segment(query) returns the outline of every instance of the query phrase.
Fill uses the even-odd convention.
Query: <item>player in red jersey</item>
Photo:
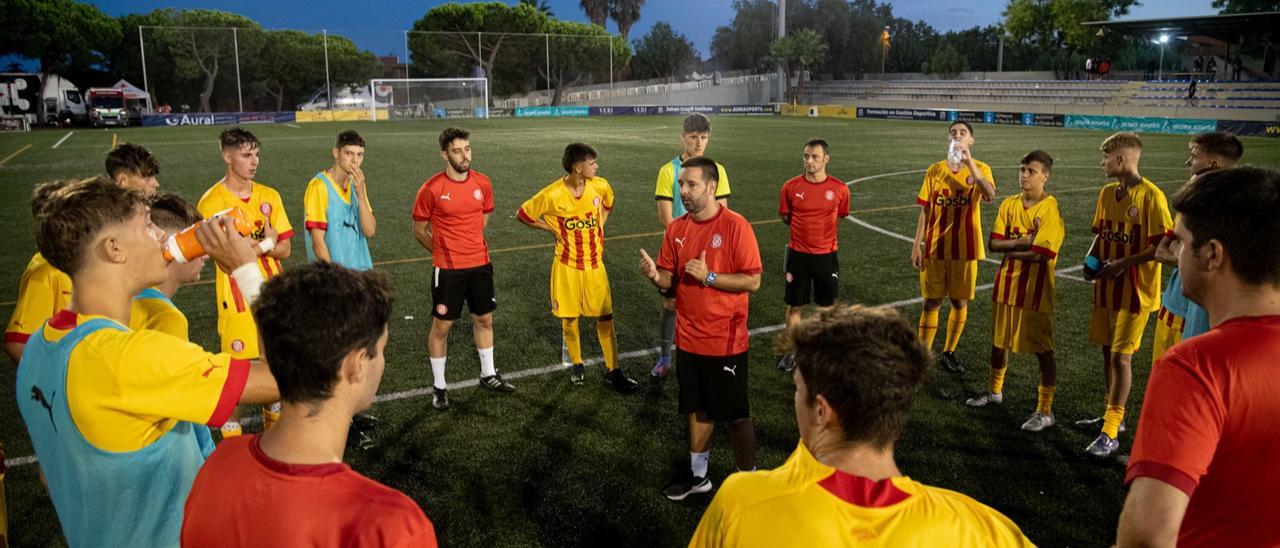
[[[1274,519],[1280,512],[1280,473],[1275,466],[1275,455],[1280,454],[1280,399],[1275,398],[1280,381],[1276,358],[1280,353],[1280,226],[1274,218],[1280,207],[1280,171],[1258,168],[1232,168],[1205,173],[1189,183],[1172,200],[1179,213],[1172,242],[1182,280],[1182,293],[1207,310],[1211,330],[1175,345],[1153,366],[1125,480],[1131,486],[1119,522],[1118,545],[1280,546],[1280,530]]]
[[[749,337],[747,327],[750,294],[760,287],[761,262],[756,238],[750,224],[742,216],[720,205],[715,198],[718,174],[717,164],[704,156],[684,160],[680,174],[681,200],[688,213],[672,222],[666,230],[657,262],[641,249],[640,272],[660,290],[675,288],[677,310],[676,337],[677,354],[676,371],[679,388],[679,412],[688,416],[689,426],[691,467],[663,491],[670,500],[682,500],[691,494],[709,492],[713,486],[707,475],[710,439],[716,421],[729,422],[729,437],[738,471],[755,469],[755,434],[747,396]]]
[[[493,270],[484,233],[494,207],[492,187],[488,177],[471,169],[472,155],[469,132],[458,128],[446,128],[439,136],[441,157],[446,163],[446,169],[434,175],[420,187],[413,208],[413,230],[415,238],[432,256],[432,323],[428,343],[434,389],[433,406],[440,411],[449,407],[445,374],[448,335],[454,321],[460,317],[464,300],[472,315],[473,335],[481,367],[480,387],[499,392],[515,392],[515,387],[503,380],[494,367],[492,314],[497,306],[494,294]]]
[[[353,471],[342,461],[352,415],[371,406],[385,367],[385,349],[393,296],[384,275],[371,271],[360,272],[325,262],[315,262],[285,273],[266,285],[254,309],[271,372],[281,388],[282,414],[276,426],[260,435],[226,439],[202,467],[186,501],[182,529],[182,546],[436,546],[434,529],[414,500]],[[272,526],[262,527],[254,521],[260,516],[271,515]],[[236,477],[234,484],[221,478]]]
[[[845,183],[827,173],[826,167],[830,160],[828,142],[815,137],[807,142],[803,150],[804,174],[788,180],[781,189],[779,200],[779,214],[789,227],[789,238],[784,265],[785,274],[784,299],[786,306],[786,324],[789,329],[800,321],[802,307],[813,301],[820,307],[831,307],[838,296],[838,230],[841,219],[849,215],[849,191]],[[780,358],[777,365],[783,371],[791,371],[794,366],[794,353],[787,353]]]

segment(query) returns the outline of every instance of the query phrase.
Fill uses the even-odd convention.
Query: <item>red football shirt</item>
[[[354,472],[346,464],[296,465],[276,461],[261,451],[257,435],[229,438],[222,441],[200,470],[186,502],[180,543],[185,547],[268,546],[275,548],[325,546],[377,546],[432,547],[437,545],[433,526],[413,500],[401,493]]]
[[[1280,496],[1280,469],[1275,465],[1280,445],[1280,369],[1276,360],[1280,353],[1280,316],[1234,318],[1202,335],[1187,340],[1170,349],[1152,368],[1125,482],[1144,477],[1160,480],[1186,492],[1191,497],[1179,533],[1179,545],[1214,546],[1280,546]]]
[[[465,181],[453,181],[443,171],[431,177],[420,187],[414,204],[412,216],[415,221],[431,223],[433,251],[433,266],[444,269],[462,269],[480,267],[490,262],[487,246],[484,236],[484,216],[494,210],[493,194],[489,178],[471,169]]]
[[[786,182],[781,189],[779,200],[779,215],[789,216],[789,227],[790,235],[788,247],[796,251],[809,254],[828,254],[838,250],[837,236],[840,220],[849,215],[849,191],[847,185],[835,177],[829,176],[822,182],[809,182],[803,174]]]
[[[731,356],[746,352],[749,346],[747,322],[749,303],[749,292],[732,293],[704,285],[703,281],[685,273],[685,264],[705,254],[709,271],[724,274],[760,274],[762,266],[756,238],[750,224],[740,215],[722,206],[718,214],[707,221],[696,221],[690,213],[677,218],[667,227],[657,261],[658,268],[671,272],[675,281],[677,310],[676,341],[677,347],[687,352],[707,356]]]

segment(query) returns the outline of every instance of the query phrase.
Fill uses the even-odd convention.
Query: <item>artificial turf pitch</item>
[[[452,408],[442,413],[431,408],[425,338],[429,323],[431,259],[412,237],[410,209],[420,183],[443,166],[435,140],[445,121],[251,126],[264,145],[257,180],[279,189],[298,235],[286,267],[304,262],[302,193],[309,178],[331,164],[330,148],[338,131],[353,127],[368,143],[364,168],[379,228],[371,243],[375,265],[390,276],[398,290],[379,401],[370,411],[381,419],[372,450],[348,450],[347,461],[357,470],[408,494],[419,502],[448,546],[674,546],[686,543],[710,497],[674,503],[659,495],[673,470],[688,464],[685,418],[676,413],[675,380],[651,387],[648,381],[661,299],[635,268],[640,248],[656,253],[661,236],[653,196],[656,170],[680,151],[679,117],[467,120],[452,122],[472,131],[473,168],[492,177],[497,208],[486,231],[497,278],[496,363],[520,391],[503,396],[473,388],[479,367],[466,318],[457,322],[450,338],[449,371],[451,390]],[[901,470],[915,479],[968,494],[1008,515],[1038,545],[1110,545],[1124,497],[1121,465],[1086,458],[1082,451],[1094,435],[1067,426],[1076,419],[1101,414],[1104,399],[1100,352],[1086,340],[1091,294],[1088,284],[1059,276],[1055,318],[1059,370],[1055,412],[1060,425],[1034,435],[1018,428],[1035,407],[1035,357],[1014,356],[1002,405],[969,409],[962,400],[985,389],[991,334],[989,290],[977,293],[958,352],[969,372],[959,377],[935,369],[923,388],[896,453]],[[774,369],[773,337],[783,318],[781,267],[788,232],[776,214],[780,185],[802,171],[801,148],[808,137],[822,136],[832,143],[830,173],[852,184],[852,216],[890,233],[911,236],[916,222],[915,196],[925,167],[946,153],[946,126],[939,123],[761,117],[716,117],[708,155],[725,165],[732,184],[731,207],[754,223],[764,263],[763,285],[751,300],[751,402],[759,443],[758,466],[766,469],[780,465],[797,444],[791,377]],[[623,397],[607,387],[597,365],[585,386],[573,387],[560,363],[560,324],[549,314],[550,235],[524,226],[513,217],[521,202],[561,174],[560,155],[567,142],[588,142],[599,150],[600,175],[609,179],[617,196],[605,238],[623,368],[643,383],[641,392]],[[161,189],[194,201],[225,172],[216,143],[219,126],[77,131],[54,149],[66,130],[0,135],[0,231],[7,235],[0,256],[0,315],[10,315],[20,273],[34,251],[28,200],[32,186],[40,181],[99,174],[113,138],[146,145],[161,161]],[[1098,189],[1105,183],[1096,149],[1107,133],[1084,130],[979,125],[973,154],[993,167],[999,199],[1017,192],[1017,160],[1030,149],[1043,148],[1057,159],[1048,190],[1058,197],[1068,232],[1057,268],[1075,267],[1085,254]],[[894,305],[913,323],[919,311],[917,277],[909,262],[909,243],[848,221],[840,228],[842,301]],[[11,541],[17,546],[62,544],[52,505],[40,484],[30,445],[12,397],[0,397],[0,438],[10,461],[6,481]],[[1146,135],[1142,172],[1170,195],[1186,180],[1186,136]],[[194,342],[216,350],[213,275],[207,268],[204,282],[181,289],[174,302],[188,315]],[[1137,356],[1127,423],[1136,425],[1150,362],[1151,324]],[[1244,139],[1246,164],[1280,165],[1280,140]],[[733,468],[722,427],[713,439],[710,475],[717,486]],[[593,328],[583,328],[584,356],[599,356]],[[982,206],[983,228],[989,230],[998,202]],[[992,282],[996,264],[981,264],[979,285]],[[13,369],[0,377],[0,393],[13,394]],[[1121,452],[1127,452],[1133,437],[1124,434]],[[262,516],[260,527],[274,527],[271,516]]]

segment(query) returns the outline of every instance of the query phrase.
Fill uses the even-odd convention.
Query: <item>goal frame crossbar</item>
[[[409,83],[439,83],[462,82],[472,82],[483,83],[484,98],[483,118],[487,120],[490,116],[490,83],[488,77],[462,77],[458,78],[380,78],[370,79],[369,90],[371,98],[370,105],[370,120],[377,120],[377,109],[376,105],[377,87],[380,84]]]

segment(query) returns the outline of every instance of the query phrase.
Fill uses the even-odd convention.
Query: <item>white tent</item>
[[[149,94],[145,91],[122,79],[112,86],[112,88],[123,91],[125,99],[138,100],[149,100]]]

